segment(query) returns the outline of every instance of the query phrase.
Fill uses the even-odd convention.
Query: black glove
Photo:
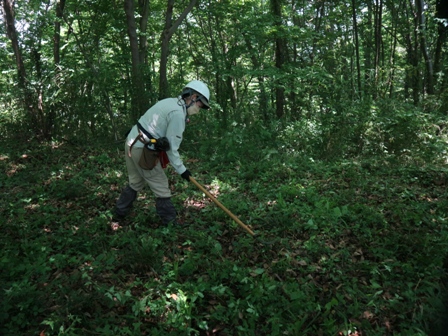
[[[189,170],[187,169],[183,174],[182,172],[181,177],[188,181],[190,181],[190,178],[191,174]]]

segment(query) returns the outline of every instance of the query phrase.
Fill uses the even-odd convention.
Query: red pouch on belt
[[[170,162],[168,157],[165,151],[161,151],[159,155],[159,158],[162,168],[165,169],[169,163]]]

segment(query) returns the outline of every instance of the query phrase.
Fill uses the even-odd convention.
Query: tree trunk
[[[139,116],[145,112],[148,107],[144,99],[145,95],[144,86],[140,69],[140,56],[134,12],[134,0],[125,0],[124,3],[125,15],[126,13],[127,30],[130,42],[131,54],[131,61],[132,65],[131,70],[132,81],[131,106],[132,104],[131,120],[136,120]]]
[[[57,1],[56,10],[56,19],[54,25],[54,38],[53,51],[54,63],[57,67],[60,62],[60,34],[61,24],[63,17],[63,12],[65,4],[65,0],[59,0]]]
[[[7,35],[11,42],[14,53],[15,61],[18,72],[18,82],[19,88],[22,92],[24,105],[29,117],[30,124],[39,135],[42,135],[42,130],[40,126],[39,113],[34,96],[28,86],[28,80],[20,48],[15,25],[15,19],[13,5],[13,0],[2,0],[3,4],[4,19],[6,24]]]
[[[393,37],[392,48],[389,63],[390,70],[388,82],[389,97],[391,100],[394,96],[394,91],[395,69],[395,62],[396,50],[398,41],[397,36],[397,27],[398,23],[394,23],[392,26]]]
[[[65,5],[65,0],[58,0],[56,6],[56,18],[54,22],[54,27],[53,50],[53,58],[55,70],[55,74],[53,79],[55,87],[58,88],[60,87],[60,81],[61,77],[60,68],[60,37],[61,23],[63,20],[63,13]],[[53,129],[54,125],[54,121],[56,117],[57,112],[61,105],[59,99],[52,99],[48,107],[48,111],[47,124]]]
[[[282,35],[282,5],[281,0],[271,0],[271,7],[272,13],[274,17],[275,22],[274,24],[277,30],[277,35],[275,39],[275,64],[280,77],[282,72],[284,63],[286,62],[287,56],[287,51],[285,38]],[[284,116],[285,94],[285,90],[283,84],[281,80],[277,80],[275,83],[275,94],[276,114],[279,119]]]
[[[258,80],[258,84],[260,92],[258,108],[262,115],[263,120],[266,122],[269,120],[269,116],[267,112],[268,110],[268,99],[265,88],[264,76],[260,74],[257,76]],[[253,66],[254,71],[263,69],[262,68],[261,62],[258,58],[259,54],[252,45],[251,40],[250,42],[250,37],[243,33],[243,37],[246,43],[246,46],[251,58]]]
[[[161,51],[160,70],[159,93],[159,99],[167,98],[170,93],[167,76],[167,65],[169,53],[169,44],[172,37],[174,33],[188,13],[192,10],[197,0],[190,0],[189,5],[185,8],[183,12],[173,24],[172,21],[173,9],[175,0],[168,0],[167,9],[165,17],[165,26],[163,31],[161,35]]]
[[[148,60],[147,55],[148,44],[146,35],[149,13],[149,0],[139,0],[139,12],[140,16],[139,27],[140,32],[139,41],[139,60],[140,64],[148,64]]]
[[[421,79],[419,67],[419,52],[420,48],[418,35],[418,31],[419,21],[417,12],[413,6],[412,1],[410,0],[408,2],[409,8],[409,12],[413,17],[414,26],[412,30],[413,33],[409,32],[406,37],[407,37],[407,55],[408,61],[411,66],[409,77],[409,81],[411,85],[412,92],[412,96],[414,105],[418,105],[420,100],[420,87]]]
[[[421,49],[425,60],[426,72],[426,92],[431,95],[435,93],[434,86],[434,78],[433,63],[427,46],[426,37],[425,17],[424,12],[424,5],[423,0],[416,0],[417,11],[419,27],[418,32],[419,32]]]
[[[138,3],[140,19],[139,22],[139,59],[140,67],[144,67],[144,71],[142,71],[143,77],[143,84],[145,95],[145,103],[151,104],[155,97],[147,94],[153,92],[152,82],[148,64],[148,47],[147,30],[149,14],[149,0],[139,0]]]
[[[373,50],[372,46],[373,36],[372,31],[373,33],[373,19],[372,21],[373,13],[373,9],[371,1],[367,1],[367,9],[368,7],[367,15],[367,19],[365,25],[364,31],[365,31],[363,40],[364,44],[364,70],[365,68],[364,75],[364,94],[371,97],[373,93],[373,70],[372,66]]]
[[[356,6],[355,8],[356,3],[355,0],[352,0],[352,16],[353,22],[355,49],[356,59],[357,75],[358,97],[362,96],[361,75],[360,59],[359,48],[359,38],[357,21],[356,10]]]
[[[382,10],[383,4],[382,0],[375,0],[375,14],[374,18],[375,26],[374,24],[375,32],[374,38],[375,40],[375,55],[374,59],[375,79],[374,97],[377,96],[380,83],[380,61],[381,57],[382,37]]]
[[[159,85],[159,99],[163,99],[169,97],[169,86],[167,76],[167,66],[169,51],[169,44],[172,34],[170,31],[172,21],[172,17],[174,4],[174,0],[168,0],[167,9],[165,17],[165,26],[162,32],[161,37],[161,58],[160,62]]]
[[[387,84],[384,91],[387,96],[391,99],[395,97],[395,77],[396,69],[397,47],[401,38],[400,34],[406,35],[399,29],[403,29],[402,17],[406,7],[405,1],[399,1],[394,3],[390,2],[386,3],[387,8],[389,9],[390,15],[391,24],[388,31],[390,36],[390,51],[388,65],[388,69]]]
[[[441,63],[443,58],[442,55],[443,46],[446,42],[448,35],[448,28],[443,22],[439,22],[438,25],[438,33],[435,51],[434,62],[434,73],[436,74],[440,72],[442,68],[442,64]]]
[[[225,63],[224,59],[226,58],[226,47],[225,40],[222,34],[223,29],[220,21],[221,15],[215,15],[214,17],[208,16],[204,20],[207,24],[205,28],[202,24],[202,20],[198,20],[201,26],[201,30],[206,38],[205,42],[208,46],[211,57],[211,63],[213,68],[214,86],[214,99],[221,108],[214,109],[216,119],[220,121],[220,130],[225,131],[227,128],[229,116],[228,101],[224,76]],[[202,64],[203,60],[201,59],[195,59],[196,64]],[[192,45],[192,40],[188,42]]]

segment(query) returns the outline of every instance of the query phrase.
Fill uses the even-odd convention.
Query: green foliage
[[[204,79],[209,85],[212,93],[211,129],[230,133],[236,124],[248,126],[262,121],[268,128],[272,122],[283,124],[280,131],[287,125],[302,135],[300,147],[314,150],[313,157],[330,159],[361,154],[365,151],[403,155],[424,145],[434,146],[432,124],[437,113],[446,114],[446,93],[442,52],[439,65],[433,65],[438,69],[435,95],[423,95],[422,88],[427,89],[427,78],[423,74],[423,62],[415,60],[409,47],[400,36],[411,36],[416,28],[405,19],[415,14],[406,6],[407,15],[397,15],[402,10],[399,4],[386,3],[382,11],[382,24],[398,34],[387,34],[371,20],[377,7],[353,1],[354,9],[342,2],[307,1],[300,6],[293,2],[279,2],[282,21],[272,15],[271,2],[247,1],[210,1],[197,5],[183,21],[172,38],[168,63],[171,95],[176,96],[187,81],[196,78]],[[3,26],[0,31],[1,65],[0,131],[6,135],[26,134],[31,128],[45,129],[48,138],[71,140],[105,137],[112,133],[118,139],[143,111],[131,111],[130,49],[122,6],[110,6],[110,1],[66,2],[61,18],[57,16],[56,1],[43,6],[37,1],[22,2],[15,9],[18,37],[27,77],[26,81],[35,109],[31,113],[24,104],[23,92],[18,86],[17,69],[11,43]],[[151,107],[157,96],[160,38],[164,25],[165,2],[153,1],[149,6],[151,15],[146,20],[141,15],[141,2],[136,7],[135,19],[140,28],[147,27],[143,37],[147,38],[148,46],[140,45],[142,55],[141,74],[146,87],[142,99]],[[428,18],[426,28],[429,46],[436,46],[438,34],[436,22]],[[277,92],[284,90],[283,116],[276,116]],[[55,58],[55,21],[60,23],[59,62]],[[412,93],[415,105],[421,103],[429,115],[423,117],[415,107],[406,105]],[[277,41],[284,45],[282,67],[278,66]],[[377,51],[382,55],[374,55],[374,46],[378,39],[373,32],[381,33],[382,47]],[[180,15],[184,7],[175,5],[174,19]],[[353,25],[353,9],[358,17],[358,32]],[[354,34],[359,38],[358,55],[355,51]],[[410,79],[420,75],[424,78],[411,84]],[[427,126],[424,132],[416,135],[422,124]],[[37,112],[38,126],[32,117]],[[383,60],[373,65],[376,58]]]
[[[394,101],[381,101],[376,104],[358,103],[332,110],[330,108],[317,110],[315,116],[292,123],[280,130],[278,138],[281,148],[292,155],[306,155],[316,159],[322,159],[331,161],[346,158],[360,157],[365,158],[374,156],[397,161],[409,161],[416,160],[423,162],[445,162],[446,135],[439,130],[445,127],[440,115],[434,114],[428,114],[413,106],[404,104]]]
[[[0,333],[6,335],[38,334],[53,335],[99,334],[104,335],[201,335],[213,333],[247,335],[332,335],[357,328],[369,335],[425,335],[431,330],[443,299],[447,243],[446,117],[447,95],[444,66],[439,68],[438,95],[423,96],[421,88],[429,88],[426,78],[410,81],[423,74],[422,64],[410,64],[413,55],[399,37],[410,35],[418,28],[406,21],[414,12],[399,15],[395,3],[385,3],[381,22],[397,34],[382,34],[380,56],[373,53],[379,29],[371,19],[377,8],[354,1],[359,24],[361,84],[358,88],[352,7],[343,2],[283,2],[281,14],[284,25],[278,26],[271,13],[269,1],[202,1],[182,23],[171,40],[169,64],[171,92],[174,97],[189,79],[202,78],[211,86],[212,110],[192,118],[182,146],[185,162],[199,180],[259,235],[255,239],[247,235],[199,191],[167,170],[184,227],[160,227],[150,192],[140,194],[130,219],[116,231],[110,210],[126,180],[121,141],[117,146],[102,141],[120,137],[142,111],[130,111],[130,53],[122,7],[103,1],[66,2],[62,20],[56,17],[54,2],[22,1],[15,11],[27,82],[36,106],[41,105],[40,125],[30,125],[30,116],[18,83],[15,58],[3,24],[0,28],[0,86],[1,176],[0,221],[2,225],[0,271]],[[157,95],[159,49],[166,3],[152,0],[146,35],[149,45],[142,70],[149,107]],[[60,63],[54,64],[54,21],[61,20]],[[29,129],[47,127],[53,141],[38,143]],[[276,41],[285,43],[283,66],[277,66]],[[284,90],[283,117],[275,116],[279,89]],[[427,26],[430,45],[436,45],[436,25],[429,20]],[[175,18],[183,8],[176,5]]]
[[[193,124],[186,134],[183,154],[196,178],[218,197],[220,201],[259,235],[255,238],[249,236],[198,190],[167,170],[182,220],[188,224],[182,227],[159,225],[150,191],[140,193],[131,216],[121,229],[114,230],[111,210],[122,186],[126,183],[121,146],[100,145],[82,146],[67,143],[23,144],[3,142],[0,163],[3,174],[0,183],[5,195],[0,202],[0,219],[3,224],[0,245],[2,251],[0,280],[2,284],[0,316],[1,333],[6,335],[44,332],[48,335],[78,335],[82,333],[96,333],[104,335],[173,334],[201,335],[215,330],[225,334],[263,335],[335,334],[356,328],[369,335],[428,334],[436,323],[436,317],[441,305],[447,246],[446,213],[446,168],[426,160],[426,151],[414,151],[413,162],[427,161],[425,165],[407,164],[398,151],[395,159],[372,151],[369,158],[321,160],[311,158],[317,151],[299,130],[299,122],[280,132],[260,124],[235,127],[232,133]],[[409,118],[402,131],[417,126]],[[420,148],[417,139],[412,149]]]

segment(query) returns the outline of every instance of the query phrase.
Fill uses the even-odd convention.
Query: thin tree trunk
[[[413,35],[414,43],[412,57],[413,57],[412,62],[414,66],[414,75],[415,77],[413,91],[413,95],[414,105],[418,105],[420,101],[420,95],[422,91],[422,74],[420,68],[421,51],[420,40],[418,34],[418,28],[419,22],[418,13],[417,9],[412,7],[412,3],[410,8],[413,8],[413,12],[414,20],[414,30]]]
[[[320,31],[321,29],[323,19],[325,15],[324,10],[324,3],[322,2],[317,2],[316,14],[312,21],[314,24],[314,30],[316,31]],[[318,52],[318,47],[317,45],[320,37],[317,36],[313,37],[311,56],[312,55],[313,58]],[[312,62],[313,64],[313,60],[312,58]]]
[[[220,28],[219,14],[212,17],[211,15],[206,15],[202,20],[198,20],[198,25],[200,26],[204,39],[204,43],[208,46],[211,57],[211,63],[213,66],[214,71],[212,72],[214,79],[213,78],[214,86],[214,101],[222,108],[218,109],[214,109],[216,119],[219,120],[221,126],[220,129],[224,131],[227,127],[227,120],[228,116],[227,109],[227,103],[222,77],[222,68],[223,68],[221,60],[223,57],[222,53],[218,50],[217,42],[218,38],[215,38],[215,31],[219,36]],[[196,52],[192,52],[193,61],[199,64],[203,61],[196,56]],[[189,35],[188,40],[191,49],[194,45]]]
[[[143,82],[144,91],[145,95],[148,99],[145,98],[145,103],[154,99],[153,97],[148,97],[148,93],[153,92],[153,86],[150,73],[147,69],[149,69],[148,62],[148,47],[147,30],[149,14],[149,0],[138,0],[139,8],[139,13],[140,17],[139,22],[139,59],[140,67],[144,67],[144,71],[142,71],[143,77],[144,77]]]
[[[15,61],[18,72],[18,81],[19,87],[23,94],[23,101],[25,105],[25,108],[29,116],[30,123],[39,134],[42,134],[41,124],[39,118],[39,113],[34,96],[28,86],[28,81],[27,74],[25,69],[21,51],[19,45],[19,43],[15,26],[14,5],[12,0],[2,0],[3,4],[3,9],[5,24],[6,22],[7,35],[11,42],[14,53]]]
[[[400,33],[399,29],[402,25],[400,16],[404,14],[405,6],[404,1],[394,3],[388,3],[388,8],[390,12],[391,18],[391,27],[388,31],[391,40],[390,44],[391,44],[389,57],[388,64],[389,69],[387,79],[387,84],[384,92],[391,100],[394,96],[395,80],[396,62],[396,58],[397,46],[399,42],[399,37]]]
[[[58,66],[60,62],[60,36],[61,24],[63,17],[63,12],[65,4],[65,0],[59,0],[57,1],[56,10],[56,19],[54,25],[54,38],[53,51],[54,63],[57,67]]]
[[[352,0],[352,6],[353,28],[354,30],[355,48],[356,59],[357,75],[358,97],[362,97],[361,75],[360,59],[359,46],[359,38],[357,21],[356,12],[356,6],[355,8],[356,3],[355,0]]]
[[[426,92],[431,95],[435,93],[434,86],[434,77],[433,64],[430,53],[429,53],[426,40],[426,31],[425,22],[424,5],[423,0],[416,0],[417,11],[419,27],[418,31],[420,36],[420,44],[423,55],[425,60],[426,72],[427,77],[426,80]]]
[[[408,0],[409,8],[409,12],[413,17],[414,26],[413,29],[413,35],[410,31],[407,36],[407,45],[408,61],[411,66],[410,80],[412,92],[412,96],[414,105],[418,105],[420,100],[420,96],[421,78],[419,68],[419,53],[420,47],[419,43],[418,30],[419,22],[417,10],[413,6],[412,0]]]
[[[216,101],[220,106],[223,113],[218,112],[218,117],[221,121],[222,129],[227,129],[228,122],[231,117],[230,93],[227,80],[225,74],[229,69],[228,65],[229,61],[226,59],[229,51],[226,42],[226,40],[222,33],[224,29],[222,24],[220,15],[216,15],[213,22],[209,19],[209,31],[213,53],[212,58],[215,69],[216,91]]]
[[[7,33],[8,36],[11,41],[19,76],[19,83],[21,87],[25,87],[26,76],[26,72],[23,61],[21,53],[19,46],[15,24],[15,20],[13,6],[13,1],[9,0],[3,0],[4,17],[6,23]]]
[[[139,11],[140,15],[139,26],[140,33],[139,38],[139,60],[140,64],[148,64],[147,51],[148,47],[148,43],[146,35],[148,21],[149,13],[149,0],[139,0]]]
[[[131,56],[131,61],[132,65],[131,69],[132,81],[132,89],[131,96],[132,106],[131,119],[136,120],[148,107],[144,99],[145,95],[143,82],[140,69],[140,56],[134,12],[134,0],[125,0],[124,3],[125,15],[126,13],[127,30],[130,42]]]
[[[301,116],[302,110],[302,105],[298,96],[295,90],[290,90],[289,97],[290,114],[291,120],[299,120]],[[294,26],[300,29],[304,27],[303,21],[304,21],[303,16],[298,14],[301,5],[297,2],[293,3],[291,9],[291,13],[292,21]],[[304,57],[299,55],[300,53],[300,47],[295,40],[292,45],[292,60],[293,64],[297,64],[297,67],[304,67],[305,62]],[[297,78],[291,77],[288,81],[289,87],[293,88],[298,85]],[[309,59],[312,59],[311,51],[309,48],[307,51]],[[298,65],[301,61],[302,66]]]
[[[269,116],[267,112],[268,110],[268,99],[265,88],[264,79],[263,75],[260,74],[257,76],[258,80],[258,85],[260,90],[259,103],[259,110],[262,114],[262,118],[266,123],[269,119]],[[247,48],[251,58],[254,70],[261,70],[262,66],[260,61],[258,58],[259,53],[255,49],[252,45],[251,40],[250,42],[250,37],[243,33],[243,37],[246,43]]]
[[[380,60],[381,56],[382,36],[382,10],[383,4],[382,0],[375,0],[375,30],[375,55],[374,59],[375,79],[375,97],[378,93],[378,89],[380,84]]]
[[[439,22],[438,25],[438,33],[435,51],[434,62],[434,73],[436,74],[440,72],[442,68],[441,61],[442,63],[442,53],[443,47],[447,40],[448,34],[448,29],[443,22]],[[437,79],[436,77],[435,81],[436,83]]]
[[[53,79],[56,89],[60,86],[61,75],[60,70],[60,41],[61,37],[60,35],[61,27],[61,23],[63,20],[63,13],[65,5],[65,0],[58,0],[56,6],[56,18],[54,22],[54,27],[53,50],[53,58],[55,70],[55,74]],[[57,99],[55,100],[51,100],[48,109],[48,120],[47,124],[51,126],[52,130],[54,127],[54,121],[56,117],[57,111],[60,107],[60,103]]]
[[[284,63],[285,63],[287,58],[286,53],[287,52],[286,43],[285,39],[281,36],[281,32],[275,39],[275,65],[278,70],[276,70],[280,73],[282,72]],[[276,115],[280,119],[284,116],[285,96],[285,90],[282,82],[277,80],[275,84],[275,93]],[[278,32],[282,31],[281,30],[282,26],[282,5],[281,0],[271,0],[271,8],[275,21],[274,25],[276,26]]]
[[[395,66],[395,58],[397,43],[397,23],[395,23],[392,28],[393,34],[393,40],[392,47],[389,64],[390,64],[389,85],[388,83],[389,89],[389,98],[393,98],[394,94]]]
[[[165,98],[169,96],[169,88],[167,76],[167,67],[169,52],[169,44],[172,37],[174,33],[184,19],[187,15],[193,8],[197,0],[190,0],[189,5],[185,8],[183,12],[177,19],[173,24],[172,20],[173,10],[175,0],[168,0],[167,9],[165,17],[165,26],[163,31],[161,35],[161,53],[160,70],[159,93],[159,99]]]
[[[374,16],[373,9],[371,1],[367,1],[367,9],[368,7],[367,16],[367,21],[365,25],[365,38],[363,39],[364,43],[364,69],[365,67],[364,76],[364,93],[368,95],[369,97],[373,95],[374,90],[373,79],[373,69],[372,62],[373,54],[374,34],[373,35],[374,26],[372,17]]]

